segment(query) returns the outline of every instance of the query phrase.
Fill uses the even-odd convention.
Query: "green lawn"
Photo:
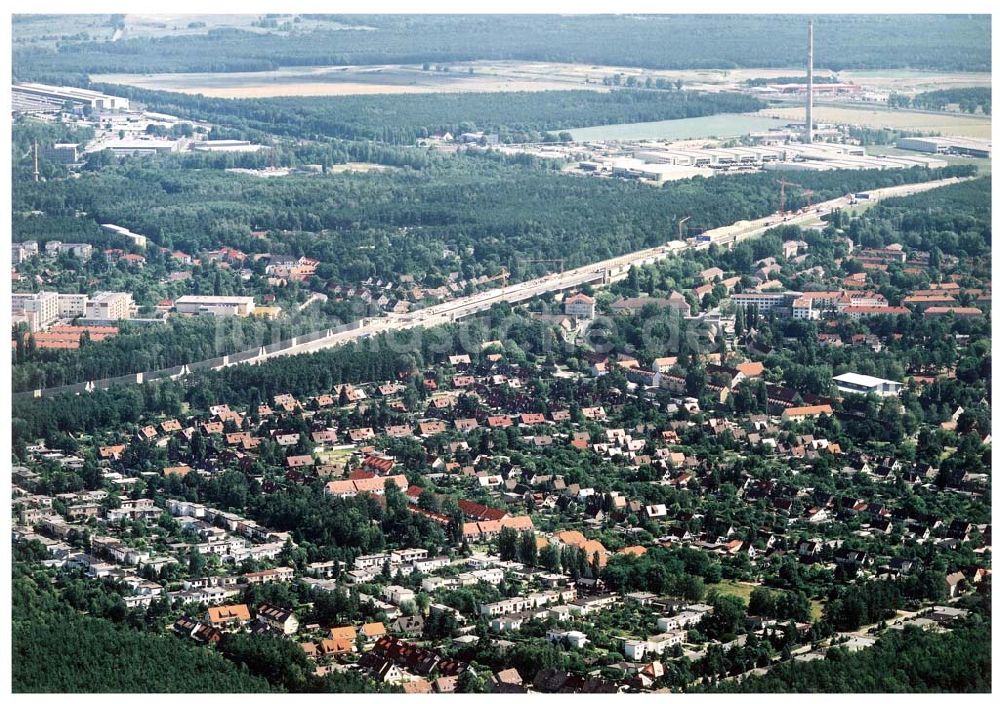
[[[816,621],[823,617],[824,607],[822,601],[818,599],[810,599],[810,607],[811,620]]]
[[[754,588],[760,585],[733,580],[724,580],[717,584],[707,585],[708,593],[715,592],[725,595],[735,596],[741,599],[745,604],[749,604],[750,595]],[[810,599],[811,608],[810,613],[813,621],[817,620],[823,616],[823,602],[819,599]]]
[[[746,603],[749,603],[750,594],[755,587],[760,586],[752,583],[743,582],[732,580],[723,580],[717,584],[708,585],[708,592],[714,591],[724,595],[729,595],[738,597]]]

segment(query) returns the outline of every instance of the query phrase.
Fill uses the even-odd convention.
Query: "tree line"
[[[452,16],[372,15],[329,16],[325,18],[347,27],[333,31],[274,28],[264,32],[216,29],[203,34],[99,41],[66,40],[53,47],[18,47],[13,54],[15,80],[60,81],[93,73],[144,73],[269,71],[284,66],[447,63],[476,60],[551,61],[663,69],[764,67],[777,69],[804,63],[806,20],[796,22],[780,15],[728,16],[685,15],[527,16],[465,14]],[[990,71],[989,18],[978,16],[817,15],[816,20],[816,67],[832,69],[895,68]]]
[[[279,135],[310,139],[329,137],[351,140],[371,140],[391,144],[413,144],[416,140],[433,134],[484,131],[498,136],[502,142],[544,141],[546,132],[599,125],[644,122],[705,116],[719,113],[753,112],[766,105],[752,96],[736,93],[705,93],[693,91],[656,92],[619,89],[606,92],[584,90],[344,96],[336,97],[292,97],[244,99],[224,99],[122,86],[96,84],[95,88],[122,95],[158,111],[191,119],[212,121],[237,130],[259,130]]]
[[[38,692],[268,692],[283,691],[245,668],[234,664],[212,650],[193,647],[169,635],[155,635],[104,619],[79,613],[62,601],[45,578],[37,581],[22,567],[15,566],[13,586],[12,657],[12,690],[19,693]]]
[[[964,693],[987,692],[991,691],[990,620],[975,616],[970,621],[960,623],[951,631],[942,635],[911,627],[904,630],[887,632],[870,648],[852,653],[837,647],[830,649],[824,659],[808,662],[787,662],[774,666],[766,675],[721,683],[713,687],[698,690],[713,693],[879,693]]]
[[[923,92],[913,97],[911,104],[915,107],[936,110],[945,110],[949,105],[956,104],[962,112],[973,113],[980,111],[986,115],[991,115],[992,91],[990,87],[971,87],[946,89]]]

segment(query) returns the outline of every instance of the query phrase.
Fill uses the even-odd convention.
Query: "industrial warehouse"
[[[129,99],[121,97],[108,95],[95,91],[69,87],[61,87],[35,83],[21,83],[12,85],[12,107],[15,112],[58,112],[64,109],[68,103],[79,109],[88,109],[94,111],[123,111],[129,109]]]
[[[867,155],[863,147],[845,144],[821,143],[806,144],[796,143],[778,146],[760,146],[690,149],[668,146],[636,149],[632,156],[612,160],[603,168],[609,168],[613,175],[648,179],[660,181],[699,175],[710,175],[715,171],[753,171],[764,170],[819,171],[861,169],[903,169],[917,166],[927,168],[940,168],[948,165],[945,160],[922,156],[881,156]]]
[[[897,148],[935,154],[944,154],[987,159],[991,158],[991,143],[987,140],[958,137],[909,137],[899,139],[896,144]]]

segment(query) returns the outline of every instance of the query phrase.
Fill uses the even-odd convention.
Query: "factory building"
[[[666,163],[646,163],[638,159],[630,158],[616,159],[612,164],[612,175],[627,178],[642,179],[659,183],[676,180],[691,178],[697,176],[710,176],[712,172],[692,166],[677,165]]]
[[[750,88],[750,93],[760,97],[799,96],[805,95],[809,89],[808,83],[771,84],[764,86],[757,86]],[[812,90],[815,95],[829,96],[860,95],[864,90],[862,85],[850,83],[813,83]]]
[[[41,158],[47,162],[67,165],[76,163],[78,159],[78,151],[79,145],[72,143],[57,143],[50,146],[44,147],[41,151]]]
[[[154,139],[126,138],[105,141],[100,143],[92,149],[96,151],[109,150],[116,156],[146,156],[158,154],[175,152],[179,150],[179,144],[176,140]]]
[[[846,144],[824,143],[792,143],[766,146],[733,147],[725,148],[661,147],[651,146],[636,150],[631,158],[616,159],[611,170],[614,175],[663,181],[673,178],[686,178],[696,175],[707,175],[719,170],[739,171],[763,169],[771,170],[825,171],[837,169],[891,169],[916,167],[939,168],[947,165],[946,161],[928,156],[875,156],[866,154],[864,147]]]
[[[256,152],[265,148],[263,145],[253,144],[248,141],[242,140],[206,140],[202,141],[194,142],[192,146],[193,151],[200,152]]]
[[[899,139],[896,144],[897,148],[907,150],[936,154],[948,154],[966,156],[978,158],[991,158],[991,141],[982,139],[955,137],[909,137]]]
[[[15,112],[46,112],[63,110],[67,103],[96,111],[120,111],[129,109],[129,99],[107,95],[100,92],[70,87],[63,87],[34,83],[21,83],[12,86],[12,105]]]

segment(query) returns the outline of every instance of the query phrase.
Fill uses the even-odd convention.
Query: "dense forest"
[[[870,648],[854,653],[835,648],[828,653],[826,659],[804,663],[794,662],[779,664],[764,676],[747,678],[739,682],[726,682],[704,691],[715,693],[868,693],[884,692],[905,693],[960,693],[989,692],[991,688],[991,635],[989,619],[975,618],[958,624],[954,630],[945,634],[929,633],[912,627],[900,632],[887,632]]]
[[[415,360],[411,355],[386,351],[384,341],[374,338],[362,342],[302,356],[281,357],[262,365],[239,365],[211,374],[198,374],[193,384],[165,381],[139,386],[113,387],[106,392],[37,399],[15,400],[12,425],[15,441],[30,442],[37,437],[56,438],[60,433],[86,431],[135,423],[144,412],[175,414],[180,412],[181,404],[190,398],[199,406],[211,399],[226,399],[228,403],[250,402],[254,399],[267,399],[278,393],[320,393],[339,383],[360,383],[373,379],[390,379],[398,373],[412,368]],[[424,337],[423,344],[430,345],[433,341]]]
[[[227,634],[216,646],[199,646],[164,631],[169,623],[170,608],[159,600],[146,609],[126,609],[119,595],[96,582],[65,571],[54,575],[38,564],[47,554],[39,542],[16,545],[13,586],[13,691],[19,693],[55,692],[270,693],[371,693],[397,691],[393,686],[380,684],[358,672],[333,672],[322,678],[314,675],[315,666],[297,643],[268,635]],[[268,600],[284,604],[280,589],[264,589]],[[329,606],[329,599],[306,592],[320,607]],[[249,603],[258,604],[251,588],[246,596]]]
[[[195,170],[148,161],[104,169],[80,178],[42,184],[21,181],[15,185],[15,211],[42,210],[48,218],[67,220],[80,210],[101,222],[113,222],[145,234],[158,245],[195,254],[226,245],[251,253],[266,251],[312,257],[320,262],[317,282],[354,284],[383,272],[409,272],[428,285],[454,270],[468,279],[507,267],[515,280],[543,275],[546,270],[522,261],[526,258],[564,258],[567,269],[671,240],[675,222],[691,212],[698,227],[711,228],[772,213],[777,207],[778,183],[767,173],[676,182],[659,189],[618,181],[566,177],[544,169],[499,163],[487,157],[458,159],[445,159],[420,171],[324,177],[290,177],[264,180],[213,170]],[[197,322],[162,330],[126,335],[80,352],[34,352],[26,342],[15,364],[15,390],[60,385],[177,365],[277,341],[266,323],[242,323],[236,332]],[[803,174],[798,180],[821,200],[854,191],[969,172],[975,167],[953,167],[940,171],[858,171]],[[36,218],[16,218],[14,222],[14,239],[38,236]],[[327,303],[323,310],[332,319],[361,314]],[[200,292],[228,292],[221,274]],[[280,340],[308,330],[301,326],[285,325]],[[264,240],[250,234],[254,230],[282,231]],[[467,252],[461,263],[447,252]]]
[[[19,466],[12,520],[50,534],[37,516],[75,514],[79,492],[106,489],[96,517],[68,524],[65,547],[110,559],[95,537],[105,535],[177,560],[136,565],[135,575],[166,588],[146,606],[125,606],[132,588],[119,572],[95,580],[40,535],[15,532],[12,565],[12,683],[14,692],[375,693],[400,691],[352,665],[321,677],[301,644],[334,626],[392,620],[376,597],[389,583],[419,591],[413,603],[397,600],[404,616],[431,611],[410,638],[470,667],[458,681],[458,692],[486,691],[491,674],[514,666],[527,683],[549,668],[624,685],[636,672],[622,665],[622,641],[659,633],[662,606],[626,596],[643,591],[713,607],[658,659],[664,670],[638,690],[707,693],[984,693],[991,690],[990,453],[992,368],[990,340],[991,178],[987,176],[866,207],[833,211],[806,229],[785,224],[724,250],[715,245],[631,269],[619,282],[580,288],[594,299],[598,319],[571,335],[553,321],[566,299],[551,292],[515,306],[502,302],[461,323],[375,335],[331,349],[87,393],[12,399],[12,462]],[[99,151],[70,178],[67,167],[42,162],[43,183],[34,182],[32,146],[93,137],[60,122],[15,124],[12,240],[91,242],[93,260],[40,255],[17,265],[15,291],[129,290],[149,316],[154,302],[186,293],[247,295],[282,308],[281,318],[171,319],[161,326],[122,320],[120,334],[96,344],[85,334],[78,350],[43,350],[20,323],[12,339],[14,391],[172,366],[267,343],[388,309],[413,287],[471,293],[503,268],[512,282],[666,243],[686,220],[689,234],[775,212],[781,180],[774,172],[693,178],[656,187],[623,180],[560,174],[564,162],[476,149],[452,155],[411,145],[432,133],[486,130],[507,142],[569,140],[561,130],[594,123],[668,119],[757,109],[753,97],[683,90],[663,89],[420,96],[225,100],[115,87],[150,108],[216,124],[212,137],[253,139],[274,151],[119,159]],[[551,60],[663,67],[785,67],[801,63],[805,20],[771,16],[267,16],[254,28],[97,43],[82,35],[15,52],[16,76],[85,86],[90,70],[166,72],[405,61],[445,75],[480,71],[451,63],[470,58]],[[449,559],[471,555],[459,497],[530,516],[535,530],[502,529],[486,549],[503,559],[605,584],[620,603],[561,624],[588,637],[581,650],[550,640],[555,620],[530,619],[498,642],[480,605],[531,592],[550,576],[427,591],[421,566],[405,576],[387,561],[371,582],[330,590],[300,578],[324,561],[338,580],[362,555],[415,546]],[[819,16],[816,53],[832,68],[990,69],[988,16]],[[866,288],[894,305],[935,283],[954,282],[956,306],[981,306],[985,315],[907,315],[812,320],[738,309],[730,298],[768,279],[786,291],[825,290],[864,270]],[[180,614],[203,617],[205,604],[169,596],[192,579],[275,568],[293,567],[293,581],[247,584],[237,598],[259,613],[265,602],[294,611],[303,627],[297,637],[230,631],[204,646],[170,628]],[[116,521],[107,513],[127,498],[200,502],[270,529],[289,533],[282,548],[225,561],[191,546],[210,527],[163,512],[157,519]],[[291,457],[317,454],[321,427],[345,441],[356,428],[373,428],[372,444],[420,493],[416,500],[389,481],[382,495],[328,496],[330,466],[292,471]],[[975,165],[940,169],[798,172],[788,210],[857,191],[976,174]],[[252,452],[236,451],[228,432],[167,433],[165,418],[197,429],[219,403],[243,414],[259,443]],[[610,306],[620,298],[677,293],[698,313],[733,314],[733,333],[647,305],[624,316]],[[836,396],[831,414],[770,425],[772,389],[804,406],[808,393]],[[990,112],[988,88],[921,93],[913,107]],[[616,360],[646,368],[668,354],[683,389],[656,397]],[[901,380],[899,395],[840,394],[832,376],[847,371]],[[317,272],[305,281],[269,282],[264,253],[317,259]],[[104,248],[140,249],[97,226],[111,221],[149,236],[141,268],[102,254]],[[968,615],[925,630],[886,623],[946,603]],[[647,462],[598,449],[612,428],[624,428]],[[607,549],[606,561],[564,541],[537,538],[574,528]],[[866,268],[861,252],[901,245],[908,260]],[[384,428],[440,419],[445,430],[402,438]],[[286,392],[301,400],[300,410],[262,415],[259,406]],[[267,179],[223,170],[280,165],[311,167]],[[351,478],[365,455],[319,451]],[[762,364],[759,373],[735,384],[726,367],[748,358]],[[736,282],[696,293],[711,266]],[[347,29],[296,31],[303,17],[346,24]],[[224,245],[252,255],[218,264],[207,253]],[[208,130],[183,123],[146,130],[152,136]],[[328,168],[347,160],[387,166],[360,173]],[[861,142],[891,140],[897,133],[858,127]],[[27,447],[38,442],[79,458],[79,465]],[[504,429],[484,420],[497,412],[522,420]],[[366,387],[367,399],[355,403],[342,383]],[[436,573],[449,577],[471,566],[461,559]],[[553,422],[528,426],[527,413],[542,413]],[[146,424],[165,429],[161,437],[142,439]],[[101,460],[112,443],[123,445],[122,456]],[[719,366],[705,364],[701,352],[719,352]],[[516,485],[484,486],[495,473]],[[766,257],[781,265],[757,278]],[[434,402],[455,387],[452,407]],[[606,352],[607,374],[593,366]]]
[[[283,66],[305,66],[505,60],[554,61],[666,69],[697,68],[782,67],[801,64],[805,56],[805,18],[796,23],[777,15],[543,16],[461,15],[446,16],[366,15],[328,16],[329,21],[360,28],[334,31],[254,33],[234,30],[211,30],[207,34],[104,42],[64,41],[57,49],[25,48],[14,51],[13,67],[15,80],[84,80],[86,74],[119,72],[150,73],[271,70]],[[990,22],[986,16],[897,15],[835,16],[816,16],[816,67],[833,69],[898,68],[990,71]]]
[[[960,111],[968,113],[973,113],[980,111],[987,115],[991,114],[992,93],[991,88],[985,87],[983,88],[960,88],[936,90],[918,94],[912,100],[912,106],[925,109],[942,110],[946,109],[951,105],[957,105]]]
[[[64,602],[46,581],[35,581],[26,570],[15,568],[13,591],[12,655],[13,692],[17,693],[38,692],[254,692],[265,693],[279,691],[263,679],[230,662],[212,650],[196,648],[173,637],[134,630],[107,620],[79,613]]]
[[[466,278],[507,266],[515,278],[544,272],[522,268],[520,258],[565,258],[567,268],[659,244],[673,238],[676,220],[692,214],[688,228],[712,228],[773,213],[778,207],[779,183],[770,173],[692,179],[669,184],[660,189],[616,180],[567,178],[549,170],[505,164],[487,156],[442,160],[433,168],[402,172],[263,179],[209,170],[189,170],[147,160],[105,169],[85,177],[52,183],[17,182],[14,191],[14,212],[41,210],[51,217],[72,216],[81,209],[100,222],[113,222],[143,233],[160,246],[195,253],[227,245],[251,253],[267,251],[313,257],[322,263],[317,275],[329,281],[355,282],[379,272],[408,272],[419,278],[460,265],[443,261],[445,250],[468,253],[460,267]],[[855,191],[973,173],[975,166],[958,166],[937,170],[819,172],[797,177],[817,201]],[[281,235],[261,240],[250,233],[255,230],[282,231]],[[801,207],[805,201],[792,195],[789,208]]]
[[[630,123],[697,117],[721,113],[757,111],[765,104],[753,97],[736,93],[703,93],[683,90],[667,91],[645,91],[618,89],[607,92],[584,90],[530,92],[446,93],[415,95],[366,95],[335,97],[287,97],[263,99],[224,99],[95,83],[96,88],[123,95],[152,109],[185,118],[212,121],[231,129],[267,131],[274,134],[309,139],[332,137],[353,140],[369,139],[392,144],[412,144],[418,138],[445,132],[458,133],[485,130],[506,142],[551,141],[555,137],[547,132],[598,125]]]

